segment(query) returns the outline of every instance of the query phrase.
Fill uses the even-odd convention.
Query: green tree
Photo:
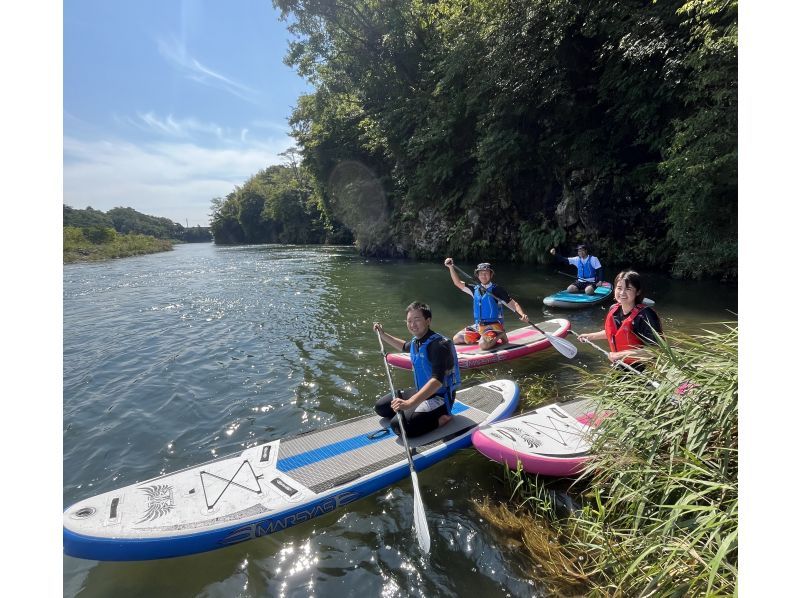
[[[210,228],[208,227],[202,227],[198,225],[186,229],[182,239],[188,243],[209,242],[213,240]]]
[[[245,235],[238,219],[238,205],[236,193],[235,191],[228,194],[224,200],[221,198],[212,199],[211,229],[216,244],[234,244],[243,243]]]
[[[75,209],[67,205],[63,205],[63,226],[68,227],[86,228],[92,226],[113,227],[113,223],[110,217],[103,212],[89,207],[85,209]]]
[[[297,159],[297,153],[293,148],[282,154],[288,164],[274,165],[256,173],[226,197],[212,199],[211,229],[217,244],[256,243],[315,243],[348,241],[347,235],[339,235],[320,209],[321,204],[310,185],[311,177],[306,168]]]
[[[737,215],[738,199],[737,170],[737,14],[738,2],[726,0],[694,0],[683,5],[679,12],[687,18],[684,25],[689,31],[693,44],[686,61],[688,69],[688,91],[683,98],[687,110],[685,116],[674,121],[674,133],[659,169],[665,177],[655,188],[655,196],[661,199],[659,207],[666,209],[669,238],[678,250],[673,270],[677,275],[697,277],[717,273],[727,278],[736,278],[738,269]]]
[[[311,181],[309,188],[329,231],[340,223],[352,232],[363,253],[428,257],[447,253],[462,258],[549,259],[540,249],[550,241],[588,241],[607,263],[671,267],[680,275],[726,274],[735,255],[735,111],[735,3],[718,0],[641,2],[602,0],[576,3],[559,0],[389,0],[379,3],[362,0],[274,0],[296,36],[285,61],[315,84],[315,92],[299,98],[290,122]],[[730,243],[707,243],[719,235],[733,238]]]
[[[108,217],[112,220],[115,229],[122,234],[135,233],[147,235],[163,239],[182,239],[185,230],[183,226],[166,218],[146,215],[137,211],[130,207],[126,208],[116,207],[107,212]]]
[[[110,243],[116,239],[117,234],[114,228],[97,226],[92,226],[83,229],[83,234],[87,240],[91,243],[99,245],[99,244]]]

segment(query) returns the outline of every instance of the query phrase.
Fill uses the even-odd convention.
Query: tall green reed
[[[599,429],[593,445],[594,456],[571,490],[582,505],[565,516],[555,508],[550,482],[518,471],[508,471],[506,476],[513,493],[515,509],[494,510],[485,502],[478,507],[491,523],[509,529],[515,525],[521,534],[526,526],[538,528],[548,544],[546,554],[558,565],[541,579],[558,593],[575,594],[578,583],[585,583],[581,593],[596,596],[722,596],[735,594],[738,570],[738,326],[723,322],[697,335],[674,335],[654,352],[645,376],[659,386],[647,384],[644,377],[617,370],[584,374],[576,389],[579,398],[592,398],[600,409],[612,412]],[[545,551],[523,542],[534,560],[543,558]]]

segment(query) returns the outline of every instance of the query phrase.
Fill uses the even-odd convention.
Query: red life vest
[[[621,308],[621,304],[616,303],[609,310],[605,322],[605,332],[611,351],[618,352],[631,349],[635,349],[644,345],[643,341],[633,332],[633,321],[646,306],[643,304],[636,304],[629,315],[624,319],[618,328],[614,319],[615,313]],[[635,363],[639,360],[633,357],[626,357],[623,361],[630,365]]]

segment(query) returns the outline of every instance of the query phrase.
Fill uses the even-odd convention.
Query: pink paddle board
[[[531,326],[526,326],[515,330],[508,331],[508,342],[495,347],[488,351],[480,350],[477,344],[463,345],[456,345],[460,369],[466,369],[477,368],[503,361],[512,360],[553,347],[543,334]],[[564,338],[571,328],[570,322],[566,319],[557,318],[538,323],[537,326],[552,336]],[[408,370],[412,369],[409,353],[389,353],[386,358],[390,365]]]
[[[492,460],[508,465],[512,469],[516,469],[519,463],[525,472],[553,476],[571,476],[579,474],[590,457],[592,439],[599,423],[611,413],[607,411],[596,411],[597,404],[587,399],[583,399],[564,403],[550,404],[524,414],[477,428],[472,435],[472,442],[477,450]]]

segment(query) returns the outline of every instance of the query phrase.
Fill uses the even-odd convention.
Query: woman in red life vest
[[[645,344],[657,344],[657,337],[663,333],[659,317],[653,309],[643,304],[643,293],[640,275],[631,269],[619,273],[614,282],[614,295],[616,302],[609,310],[605,322],[605,330],[578,335],[580,341],[607,339],[610,347],[609,360],[613,362],[621,360],[630,365],[642,366],[637,361],[646,354]]]

